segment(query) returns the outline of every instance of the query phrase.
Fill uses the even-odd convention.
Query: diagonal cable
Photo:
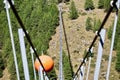
[[[36,56],[42,67],[45,72],[46,72],[44,67],[37,53],[31,40],[29,35],[27,33],[24,25],[21,19],[18,14],[17,10],[16,9],[12,3],[11,0],[7,0],[9,3],[15,16],[16,16],[18,22],[22,28],[25,34],[27,39],[33,50]],[[46,74],[47,76],[47,73]]]

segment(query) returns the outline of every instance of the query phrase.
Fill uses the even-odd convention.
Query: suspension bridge
[[[30,48],[32,61],[33,67],[35,60],[33,54],[36,56],[37,65],[38,74],[39,78],[37,79],[36,76],[36,71],[35,67],[33,68],[34,74],[34,80],[45,80],[50,80],[47,73],[48,72],[53,68],[54,64],[55,63],[51,61],[53,60],[48,56],[46,57],[45,55],[43,59],[39,57],[38,53],[36,51],[35,47],[32,42],[28,33],[26,30],[24,25],[14,5],[15,4],[13,0],[4,0],[6,12],[8,23],[10,35],[13,52],[15,67],[17,76],[17,80],[20,80],[20,75],[18,67],[18,61],[17,61],[15,48],[13,35],[12,32],[12,26],[10,18],[9,9],[11,8],[17,20],[21,27],[21,28],[18,29],[19,38],[20,42],[21,56],[22,56],[23,68],[25,80],[30,80],[30,78],[28,66],[28,62],[27,62],[24,38],[25,36],[31,47]],[[120,0],[112,0],[110,4],[111,6],[108,11],[101,24],[93,40],[87,51],[87,54],[83,57],[82,61],[79,66],[79,67],[73,76],[73,80],[89,80],[90,68],[91,60],[91,56],[88,55],[92,54],[93,48],[94,50],[93,46],[95,43],[98,37],[99,37],[99,42],[97,58],[94,73],[94,80],[99,80],[99,76],[101,63],[102,59],[103,52],[103,48],[105,43],[104,40],[105,42],[106,29],[105,31],[104,26],[107,21],[109,17],[112,12],[113,8],[116,8],[116,12],[114,22],[112,38],[110,50],[108,66],[105,80],[109,80],[110,72],[111,63],[112,59],[112,54],[114,43],[115,36],[117,23],[118,19],[118,13],[120,5]],[[65,37],[65,41],[67,49],[68,57],[69,57],[69,61],[71,62],[71,58],[69,49],[67,37],[65,27],[63,18],[62,13],[62,5],[60,5],[58,6],[59,10],[59,25],[60,23],[59,28],[60,26],[59,34],[60,38],[59,39],[60,46],[59,57],[60,57],[59,64],[59,69],[58,80],[64,80],[63,67],[62,49],[62,39],[63,35]],[[51,62],[50,65],[46,64],[44,64],[44,60],[48,62],[47,63]],[[71,68],[72,67],[72,63],[70,63]],[[87,63],[88,63],[88,66],[84,65]],[[45,68],[49,66],[51,68]],[[47,60],[48,59],[50,60]],[[46,65],[48,66],[45,66]]]

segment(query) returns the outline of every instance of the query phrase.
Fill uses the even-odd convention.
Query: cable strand
[[[12,3],[11,0],[7,0],[9,3],[15,16],[16,17],[18,22],[22,28],[25,34],[27,39],[33,50],[37,58],[43,69],[46,73],[47,76],[47,72],[46,72],[44,67],[37,53],[31,40],[29,35],[28,35],[24,25],[21,19],[18,14],[17,10],[16,9]]]

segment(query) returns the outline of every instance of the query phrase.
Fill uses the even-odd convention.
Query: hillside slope
[[[95,7],[95,9],[90,11],[86,11],[84,10],[84,6],[85,0],[74,0],[76,7],[79,13],[79,15],[78,19],[72,20],[70,20],[69,15],[69,8],[70,4],[62,4],[63,10],[63,16],[66,30],[68,41],[69,46],[71,55],[71,59],[74,71],[75,73],[78,68],[81,62],[81,60],[83,57],[84,51],[87,50],[91,43],[95,35],[96,34],[92,32],[94,31],[86,31],[85,28],[85,24],[87,17],[91,17],[93,21],[96,17],[97,21],[99,19],[102,21],[104,18],[106,14],[104,11],[104,9],[97,9],[97,6],[98,0],[96,0],[94,1]],[[55,63],[55,67],[57,66],[58,68],[59,54],[59,27],[56,28],[56,33],[53,37],[52,35],[52,40],[50,41],[49,46],[50,46],[48,50],[49,54],[54,58],[56,65]],[[107,67],[103,67],[108,65],[108,61],[110,46],[110,42],[107,37],[107,32],[106,34],[105,43],[104,48],[102,61],[100,75],[100,79],[98,80],[105,80],[105,76],[107,69]],[[98,41],[95,43],[96,45],[93,52],[95,53],[94,57],[92,58],[92,62],[91,67],[89,80],[93,80],[94,71],[96,58],[97,53],[97,49]],[[113,60],[111,69],[110,80],[118,80],[118,75],[116,71],[115,70],[115,60]],[[109,18],[104,27],[106,30],[107,31],[108,31],[110,24],[111,26],[114,19],[115,13],[112,13]],[[67,54],[65,41],[63,35],[63,50],[65,50]],[[113,58],[115,58],[116,54],[116,52],[113,52]],[[87,15],[81,15],[81,13],[85,13]],[[57,68],[56,72],[57,70],[57,74],[58,73],[58,69]]]

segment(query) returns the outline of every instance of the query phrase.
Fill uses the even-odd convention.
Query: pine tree
[[[104,5],[105,11],[109,11],[108,10],[110,6],[110,1],[112,0],[104,0]]]
[[[46,52],[49,46],[49,44],[48,44],[51,37],[55,32],[56,25],[58,25],[58,12],[57,5],[52,3],[52,2],[48,5],[46,1],[48,0],[42,1],[44,0],[35,0],[37,1],[32,0],[18,1],[16,0],[15,3],[18,12],[20,17],[21,18],[23,23],[28,31],[32,41],[37,50],[39,50],[38,52],[39,54],[37,55],[40,55],[40,51],[43,50]],[[3,68],[3,64],[1,62],[2,62],[6,60],[6,64],[10,74],[10,80],[16,80],[16,74],[14,62],[12,51],[11,43],[9,33],[8,24],[6,18],[6,12],[5,12],[3,3],[0,3],[1,6],[0,11],[0,23],[1,21],[0,28],[0,44],[3,44],[0,48],[2,48],[2,56],[3,58],[0,57],[0,71],[0,76],[2,76],[2,72],[1,68]],[[18,34],[16,34],[18,30],[18,26],[19,28],[20,26],[17,21],[13,13],[11,12],[10,16],[11,18],[12,26],[16,50],[16,53],[20,53],[19,46]],[[25,37],[25,42],[27,55],[28,63],[30,74],[30,79],[33,80],[33,68],[31,62],[31,57],[30,52],[29,50],[30,46],[28,42]],[[23,80],[24,80],[24,76],[23,69],[22,65],[21,56],[20,54],[17,54],[18,64],[20,75],[20,79]],[[56,78],[56,74],[54,69],[52,72],[53,73],[48,75],[51,76],[52,80]],[[2,40],[1,38],[2,36]],[[5,60],[2,60],[3,59]]]
[[[92,30],[92,26],[91,19],[89,16],[86,21],[86,29],[87,31]]]
[[[0,51],[0,79],[3,75],[3,70],[5,69],[4,62]]]
[[[58,3],[65,2],[65,3],[71,1],[69,0],[58,0]]]
[[[66,55],[64,51],[63,52],[63,66],[64,76],[64,80],[72,80],[72,73],[69,60],[67,55]]]
[[[71,19],[75,19],[78,18],[78,14],[77,10],[75,6],[75,4],[72,0],[70,7],[70,17]]]
[[[94,19],[96,20],[94,20],[93,32],[96,32],[99,28],[101,24],[100,18],[99,20]]]
[[[119,40],[120,34],[120,30],[119,32],[120,28],[120,20],[118,20],[117,27],[116,28],[116,32],[114,45],[114,49],[117,49],[117,45],[119,41],[118,38]],[[119,14],[118,19],[120,19],[120,16]],[[118,13],[120,14],[120,12]]]
[[[3,0],[0,0],[0,4],[1,8],[0,6],[0,13],[3,9],[4,11],[4,6],[6,5],[3,4]]]
[[[55,73],[55,69],[53,67],[53,70],[48,73],[48,78],[49,76],[50,80],[57,80],[57,75]]]
[[[113,26],[110,26],[108,32],[108,36],[107,34],[109,40],[110,39],[111,39],[112,36]]]
[[[7,49],[8,46],[10,48],[9,46],[10,46],[9,43],[7,42],[8,41],[8,37],[10,36],[8,35],[10,33],[8,32],[8,25],[7,25],[6,14],[4,9],[4,4],[3,3],[0,3],[1,8],[0,8],[0,17],[1,19],[0,19],[0,22],[1,24],[0,24],[0,79],[3,76],[3,71],[5,69],[5,65],[6,65],[6,58],[5,57],[8,57],[9,53],[8,53],[8,50],[6,50],[6,53],[4,53],[5,50],[4,49]],[[6,47],[3,49],[4,46]],[[2,2],[1,0],[0,2]],[[7,43],[5,44],[5,42]],[[6,35],[7,35],[7,36]],[[7,46],[6,46],[7,45]],[[8,45],[9,45],[9,46]]]
[[[64,0],[64,2],[69,2],[71,0]]]
[[[64,0],[58,0],[58,3],[60,3]]]
[[[104,7],[104,0],[99,0],[98,4],[98,8],[101,9],[105,8]]]
[[[116,51],[117,49],[117,59],[116,63],[115,68],[119,73],[120,71],[120,30],[119,32],[120,28],[120,20],[119,20],[118,21],[116,31],[115,39],[114,48]],[[120,14],[118,17],[118,19],[120,18]],[[120,13],[120,12],[119,11],[119,13]]]
[[[84,9],[87,10],[93,10],[95,8],[92,0],[86,0],[85,2]]]
[[[116,72],[120,72],[120,38],[118,39],[119,41],[117,45],[117,59],[115,67],[115,69],[118,71]]]

